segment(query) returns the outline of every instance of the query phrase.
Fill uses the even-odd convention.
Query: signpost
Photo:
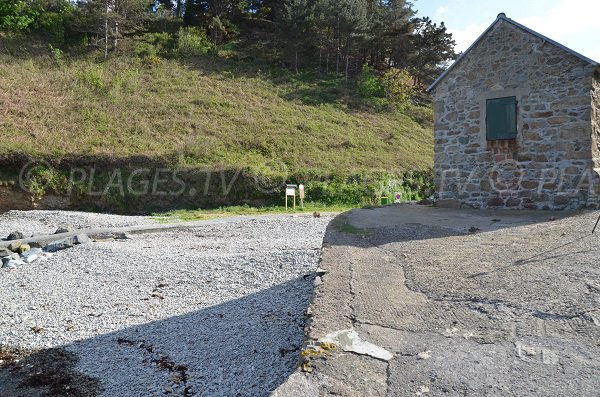
[[[304,208],[304,206],[303,204],[305,195],[304,186],[305,185],[301,184],[299,186],[299,195],[301,204],[301,208]]]
[[[292,196],[293,198],[293,208],[295,211],[296,203],[296,191],[297,185],[287,184],[286,183],[285,202],[285,206],[286,212],[288,209],[288,197]]]
[[[396,192],[394,195],[394,203],[398,204],[402,202],[401,201],[402,196],[400,192]]]

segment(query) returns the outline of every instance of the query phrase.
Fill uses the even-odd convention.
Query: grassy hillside
[[[208,56],[189,62],[164,59],[150,65],[137,58],[119,57],[100,64],[85,59],[67,61],[59,65],[49,58],[19,59],[2,55],[0,73],[0,108],[1,154],[24,153],[33,156],[60,158],[66,155],[88,156],[105,155],[119,157],[138,155],[175,159],[179,165],[204,166],[244,166],[263,171],[287,166],[290,171],[311,170],[318,173],[350,174],[362,170],[398,171],[430,167],[432,162],[432,137],[429,108],[415,108],[402,112],[363,102],[351,93],[356,90],[337,79],[319,79],[305,75],[297,76],[284,72],[265,72],[255,66]]]
[[[432,162],[432,113],[429,107],[410,106],[401,110],[384,98],[363,98],[359,96],[356,82],[345,83],[343,79],[306,73],[297,75],[279,67],[255,60],[248,60],[231,49],[185,60],[120,55],[104,61],[89,55],[52,58],[46,48],[36,53],[29,48],[24,56],[0,54],[0,155],[1,175],[7,176],[7,164],[21,163],[31,158],[49,159],[58,172],[46,173],[53,182],[45,185],[62,194],[73,190],[66,186],[69,166],[95,164],[100,159],[113,165],[104,169],[101,181],[106,182],[112,167],[130,164],[128,172],[149,162],[157,166],[182,167],[190,171],[186,182],[196,184],[211,170],[244,170],[243,177],[226,197],[191,197],[184,203],[175,198],[159,208],[241,204],[250,203],[279,204],[279,193],[264,194],[254,186],[257,177],[270,179],[269,186],[277,186],[286,181],[302,182],[309,186],[308,199],[332,205],[368,202],[393,184],[416,192],[429,183],[425,174],[402,179],[407,172],[430,169]],[[105,200],[105,209],[111,210],[124,203],[130,206],[134,199],[115,195]],[[142,208],[157,202],[150,198],[133,205]],[[194,169],[205,174],[193,176]]]

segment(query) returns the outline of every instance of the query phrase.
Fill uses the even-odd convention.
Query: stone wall
[[[504,20],[500,20],[488,33],[434,89],[435,135],[435,163],[436,195],[441,205],[462,205],[476,208],[489,207],[504,207],[542,209],[574,208],[596,205],[595,186],[600,186],[592,157],[591,89],[594,66]],[[518,103],[518,135],[515,141],[486,141],[485,112],[486,99],[516,96]]]
[[[593,87],[591,94],[592,96],[592,125],[593,139],[592,154],[595,168],[600,170],[600,66],[594,74]]]

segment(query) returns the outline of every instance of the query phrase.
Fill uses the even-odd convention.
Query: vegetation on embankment
[[[0,56],[0,106],[2,110],[0,152],[5,155],[18,154],[55,159],[79,156],[126,158],[132,156],[144,156],[164,159],[176,165],[211,167],[249,167],[252,171],[280,174],[284,172],[324,175],[349,175],[368,170],[395,172],[432,166],[431,109],[412,106],[404,111],[390,108],[381,100],[380,109],[363,100],[339,78],[319,78],[306,74],[297,76],[281,70],[264,71],[253,64],[238,63],[208,55],[189,62],[162,60],[150,66],[139,58],[121,57],[99,63],[79,58],[57,66],[46,57],[24,59]]]
[[[17,168],[31,158],[46,159],[57,171],[41,172],[41,185],[60,194],[72,189],[68,184],[70,166],[100,163],[107,180],[115,164],[129,164],[134,159],[143,159],[172,168],[211,170],[243,170],[250,181],[267,178],[269,186],[288,181],[307,184],[309,197],[324,203],[359,203],[375,199],[376,191],[404,184],[407,191],[419,191],[421,182],[432,164],[431,108],[412,105],[398,108],[384,98],[364,98],[357,93],[356,85],[333,77],[321,77],[308,73],[296,75],[281,69],[262,69],[260,64],[229,60],[214,53],[189,60],[163,59],[151,64],[139,58],[122,56],[100,62],[84,57],[63,60],[59,63],[47,56],[23,58],[0,54],[0,106],[2,110],[0,150],[5,166],[9,164]],[[245,201],[242,195],[215,204],[240,204]],[[265,196],[264,204],[279,203],[279,195]],[[411,173],[408,182],[403,181],[407,172]],[[425,171],[413,176],[415,170]]]

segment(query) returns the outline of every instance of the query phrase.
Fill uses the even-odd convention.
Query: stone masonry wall
[[[593,158],[592,145],[599,154],[600,132],[597,123],[594,131],[598,141],[592,139],[592,111],[590,95],[594,66],[504,20],[500,20],[488,33],[434,89],[435,135],[435,163],[436,195],[441,205],[477,207],[503,207],[541,209],[577,208],[586,206],[595,207],[599,201],[595,191],[600,185],[598,175],[594,170],[594,159],[600,162],[600,154]],[[517,123],[519,130],[515,141],[486,141],[485,113],[486,99],[498,98],[516,95],[518,103]],[[600,106],[596,98],[596,115],[600,114]]]
[[[591,94],[592,96],[592,125],[593,139],[592,154],[595,168],[600,170],[600,68],[598,68],[594,74],[593,87]]]

